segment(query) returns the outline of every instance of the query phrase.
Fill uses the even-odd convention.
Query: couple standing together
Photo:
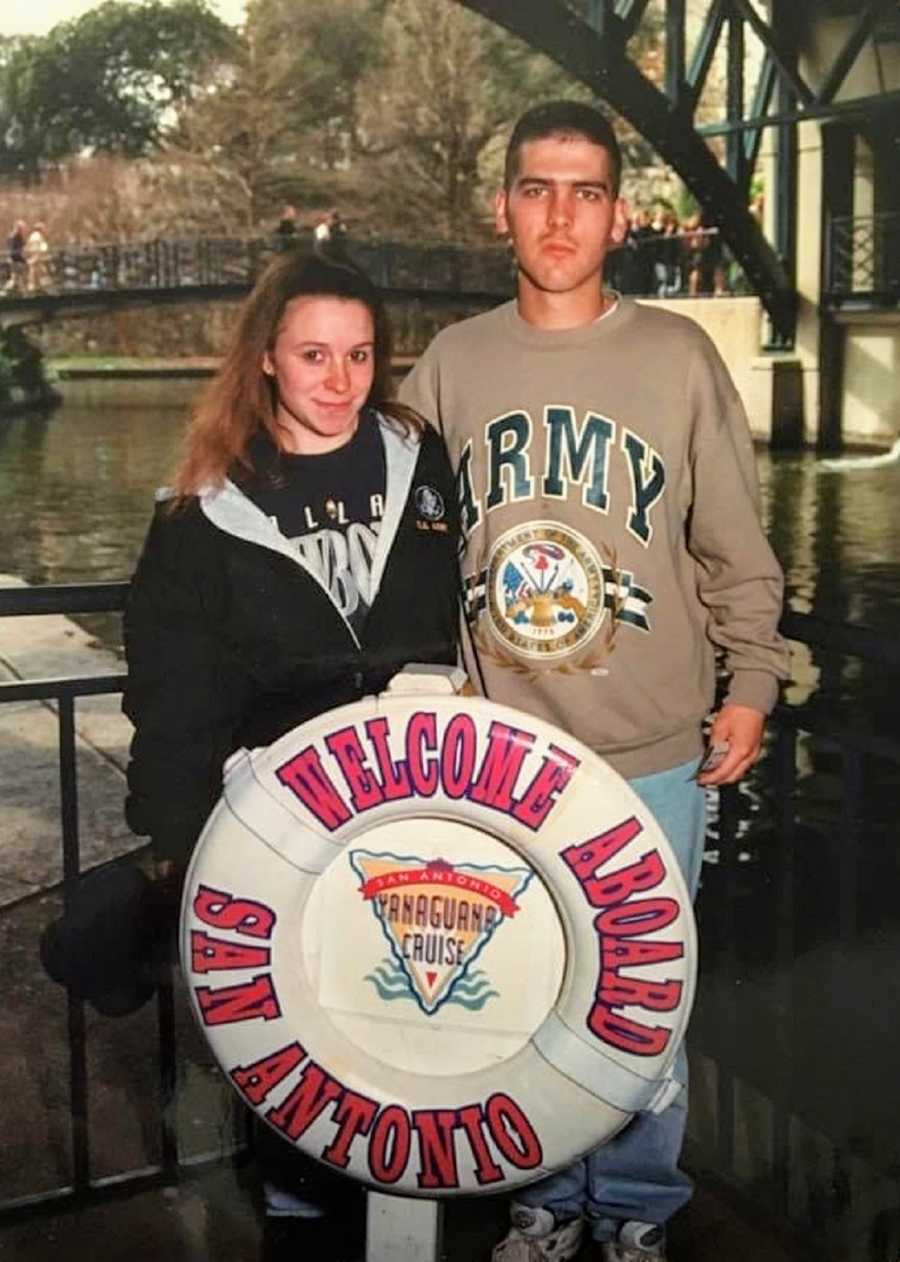
[[[787,660],[780,637],[781,574],[758,523],[753,451],[741,402],[712,342],[690,320],[637,304],[602,287],[606,251],[626,229],[617,141],[606,119],[585,104],[555,101],[527,111],[512,133],[495,218],[518,260],[517,299],[441,332],[401,387],[401,404],[391,400],[389,334],[379,296],[356,270],[323,260],[278,259],[251,295],[221,370],[195,412],[174,489],[159,508],[135,576],[126,616],[127,712],[134,722],[128,817],[135,831],[152,837],[160,878],[176,882],[221,787],[223,762],[235,748],[265,745],[316,713],[380,690],[405,663],[457,661],[458,551],[465,610],[461,652],[476,691],[557,724],[602,754],[629,782],[662,824],[693,894],[698,880],[705,824],[704,786],[736,782],[753,765]],[[683,1094],[661,1114],[638,1114],[617,1137],[571,1167],[517,1194],[510,1233],[495,1249],[496,1262],[567,1262],[586,1243],[603,1262],[657,1262],[665,1257],[665,1223],[690,1197],[690,1182],[677,1166],[687,1107]],[[310,1184],[295,1204],[310,1257],[335,1257],[314,1235],[328,1198]],[[723,652],[729,682],[705,743],[701,726],[715,703],[716,649]],[[278,1215],[278,1154],[262,1170],[270,1212]]]

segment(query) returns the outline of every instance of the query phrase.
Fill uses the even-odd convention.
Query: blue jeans
[[[638,1113],[617,1136],[574,1164],[516,1194],[517,1202],[551,1210],[559,1220],[585,1214],[595,1240],[611,1240],[624,1221],[663,1224],[691,1198],[692,1182],[677,1166],[686,1122],[686,1089],[662,1114]],[[654,815],[667,836],[693,900],[697,887],[703,854],[706,816],[705,794],[694,778],[700,760],[693,761],[667,771],[630,780],[630,785]],[[687,1086],[687,1060],[682,1046],[675,1063],[675,1077]]]

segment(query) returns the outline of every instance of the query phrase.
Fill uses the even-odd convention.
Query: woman
[[[129,671],[123,706],[135,726],[128,777],[127,819],[134,832],[151,837],[160,878],[177,888],[196,839],[221,790],[224,762],[236,748],[265,746],[308,718],[381,689],[408,662],[456,663],[457,521],[453,480],[440,438],[411,410],[390,400],[390,336],[382,303],[368,279],[349,265],[288,253],[271,264],[248,299],[221,368],[196,408],[175,482],[156,512],[130,591],[125,613],[125,645]],[[268,1188],[271,1211],[318,1211],[319,1192],[299,1206]],[[294,1154],[273,1136],[277,1159]],[[288,1193],[296,1178],[269,1178]],[[273,1175],[273,1160],[265,1158],[263,1175]]]
[[[47,262],[49,251],[49,245],[46,235],[46,226],[41,222],[37,222],[34,226],[25,243],[23,252],[27,271],[26,288],[29,293],[41,291],[44,287],[47,279]]]

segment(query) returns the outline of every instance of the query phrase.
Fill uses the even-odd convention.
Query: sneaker
[[[665,1230],[661,1225],[630,1221],[623,1224],[616,1240],[600,1242],[594,1256],[603,1262],[666,1262],[665,1253]]]
[[[490,1262],[572,1262],[579,1250],[583,1231],[583,1220],[578,1217],[557,1224],[554,1214],[546,1209],[529,1207],[515,1202],[510,1207],[511,1228],[507,1236],[493,1249]]]

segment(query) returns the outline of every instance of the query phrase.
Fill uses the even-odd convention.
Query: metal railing
[[[50,298],[129,293],[171,294],[180,291],[211,291],[240,292],[250,288],[264,265],[283,247],[272,237],[201,237],[90,244],[52,245],[43,269],[31,290],[25,270],[11,274],[8,261],[0,278],[0,313],[11,305],[36,304]],[[479,296],[500,299],[512,292],[512,273],[506,251],[496,246],[467,246],[435,242],[414,244],[346,238],[328,252],[332,258],[345,256],[364,268],[376,284],[387,291],[402,294]],[[313,250],[312,240],[300,236],[289,248],[309,253]]]
[[[863,786],[870,760],[887,761],[895,785],[900,744],[782,705],[773,714],[770,743],[756,779],[755,794],[768,800],[768,822],[759,840],[759,820],[748,822],[741,791],[722,791],[714,829],[717,863],[704,865],[704,881],[698,905],[706,980],[691,1031],[692,1054],[715,1067],[714,1083],[705,1103],[707,1139],[689,1143],[688,1154],[696,1174],[734,1191],[748,1207],[752,1220],[790,1221],[798,1171],[793,1135],[797,1120],[790,1087],[796,1066],[789,1019],[798,937],[803,931],[796,901],[804,879],[801,811],[798,806],[798,748],[810,740],[840,766],[841,806],[837,822],[842,836],[834,875],[838,941],[850,943],[859,929],[856,896],[865,855],[866,801]],[[68,997],[72,1180],[63,1187],[0,1204],[0,1223],[18,1216],[51,1213],[183,1178],[205,1163],[182,1160],[170,1106],[178,1078],[172,979],[165,979],[158,998],[159,1163],[103,1179],[93,1178],[87,1117],[90,1086],[83,1004]],[[738,1026],[747,995],[738,989],[744,969],[740,953],[747,948],[739,929],[747,879],[755,881],[767,900],[770,920],[771,1030],[764,1037],[776,1045],[775,1066],[752,1083],[756,1109],[766,1112],[764,1153],[757,1153],[767,1177],[749,1179],[740,1149],[747,1131],[745,1070]],[[119,692],[126,677],[119,674],[0,684],[0,702],[53,701],[57,706],[64,888],[70,890],[80,871],[78,792],[75,770],[75,703],[77,698]],[[813,616],[786,612],[782,625],[784,635],[817,651],[850,655],[885,671],[900,666],[900,641],[861,628],[831,624]],[[122,584],[0,589],[0,615],[81,614],[121,610],[128,586]],[[820,1258],[848,1257],[828,1241],[820,1242]],[[834,1139],[837,1165],[843,1141]],[[206,1161],[226,1160],[221,1151]],[[889,1262],[872,1252],[873,1262]]]
[[[157,294],[169,297],[181,291],[242,292],[250,287],[265,264],[283,247],[272,237],[202,237],[52,246],[37,286],[29,291],[26,270],[11,274],[8,260],[0,260],[0,310],[45,303],[49,299],[76,298],[101,300],[104,294]],[[383,290],[400,295],[453,296],[500,300],[512,294],[514,271],[508,250],[503,246],[426,242],[415,244],[344,237],[329,253],[353,259]],[[742,275],[736,275],[729,256],[718,244],[719,230],[711,227],[664,235],[648,231],[630,236],[611,252],[608,281],[623,292],[640,296],[672,297],[748,291]],[[300,235],[289,248],[312,252],[312,239]]]
[[[835,305],[864,302],[870,305],[896,305],[900,298],[900,211],[867,216],[843,216],[832,219],[827,242],[825,288],[825,300]]]
[[[58,1187],[0,1201],[0,1224],[23,1217],[41,1216],[79,1208],[193,1177],[235,1155],[219,1151],[183,1159],[175,1122],[178,1061],[175,996],[171,966],[162,965],[158,975],[156,1056],[158,1093],[155,1104],[159,1161],[100,1178],[92,1175],[89,1105],[91,1095],[85,1003],[68,993],[65,1000],[69,1066],[70,1180]],[[120,693],[127,675],[109,674],[22,681],[0,682],[0,705],[27,702],[51,703],[57,714],[63,904],[66,908],[82,869],[76,755],[75,700]],[[102,583],[86,585],[0,588],[0,617],[60,614],[89,614],[121,612],[128,589],[128,583]]]

